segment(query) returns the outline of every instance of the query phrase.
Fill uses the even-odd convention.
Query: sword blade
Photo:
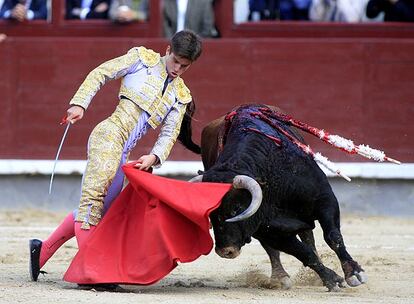
[[[53,167],[50,181],[49,188],[49,195],[51,194],[55,170],[60,153],[64,142],[68,131],[71,124],[72,123],[68,122],[63,135],[59,146],[57,152]]]

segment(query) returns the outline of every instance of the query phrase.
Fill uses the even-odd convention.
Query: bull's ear
[[[275,230],[276,234],[277,232],[290,233],[295,233],[295,234],[304,230],[309,230],[315,228],[310,225],[300,220],[294,218],[286,217],[281,217],[279,218],[275,218],[270,221],[269,229],[274,230]]]
[[[263,180],[263,179],[259,177],[255,177],[255,179],[257,182],[262,188],[267,185],[267,182]]]

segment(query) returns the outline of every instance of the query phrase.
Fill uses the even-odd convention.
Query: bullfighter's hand
[[[142,170],[146,171],[152,167],[157,161],[157,156],[156,156],[152,154],[148,155],[144,155],[139,158],[134,166],[134,167],[140,169],[138,170]]]
[[[84,113],[85,109],[80,106],[74,105],[67,110],[67,114],[66,121],[70,122],[72,124],[83,118]]]

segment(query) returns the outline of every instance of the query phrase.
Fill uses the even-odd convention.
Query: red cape
[[[177,266],[177,261],[184,263],[193,261],[203,254],[208,254],[214,245],[209,232],[209,213],[219,206],[221,199],[231,186],[227,184],[209,183],[192,183],[160,177],[135,169],[131,163],[123,167],[130,184],[121,192],[84,246],[80,248],[64,276],[65,281],[82,284],[107,283],[139,284],[143,285],[152,284],[163,278]]]

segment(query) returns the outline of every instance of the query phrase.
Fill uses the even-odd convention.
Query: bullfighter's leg
[[[261,244],[269,256],[271,263],[272,271],[271,275],[271,279],[277,281],[275,282],[280,282],[280,283],[284,289],[290,289],[292,285],[292,281],[291,281],[290,277],[283,267],[280,260],[280,251],[276,250],[270,246],[264,241],[263,240],[259,240]]]
[[[322,212],[318,215],[318,219],[322,228],[325,240],[331,249],[335,252],[339,259],[345,276],[346,281],[350,286],[355,287],[367,282],[367,277],[361,266],[355,261],[353,259],[346,249],[340,229],[340,213],[338,204],[335,197],[331,197],[329,201],[325,203],[325,206],[321,208]]]
[[[129,153],[126,144],[129,139],[132,132],[136,126],[143,111],[137,106],[129,100],[121,99],[114,113],[108,118],[97,125],[92,132],[89,138],[88,145],[88,157],[87,164],[83,178],[81,196],[78,210],[75,221],[82,223],[81,229],[87,230],[92,226],[98,225],[108,207],[105,200],[108,195],[112,197],[114,193],[108,193],[117,174],[120,165],[126,160]],[[119,193],[122,187],[123,176],[121,176],[121,187],[115,192],[114,198]]]
[[[344,287],[344,279],[337,274],[332,270],[323,265],[320,261],[318,257],[314,252],[310,246],[300,241],[294,236],[290,236],[288,237],[283,237],[273,238],[272,243],[273,241],[276,246],[273,247],[286,253],[294,256],[304,264],[312,269],[318,274],[322,281],[329,291],[339,291],[339,287]]]
[[[40,270],[56,251],[66,242],[71,239],[75,235],[74,224],[74,217],[73,212],[70,212],[55,230],[49,236],[44,242],[38,239],[33,239],[29,240],[29,247],[30,251],[29,256],[29,268],[30,276],[32,281],[37,281],[39,274],[45,272]]]

